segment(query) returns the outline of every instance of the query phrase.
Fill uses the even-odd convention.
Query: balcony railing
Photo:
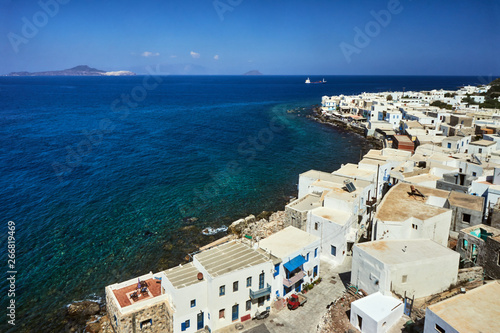
[[[267,287],[260,289],[256,291],[249,290],[250,297],[252,300],[255,299],[269,295],[270,295],[271,291],[271,287],[268,283],[267,286]]]
[[[283,279],[283,282],[284,286],[289,287],[293,286],[295,283],[304,278],[305,274],[304,271],[300,271],[288,279],[286,278]]]

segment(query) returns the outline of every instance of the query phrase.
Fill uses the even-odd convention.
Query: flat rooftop
[[[478,230],[483,229],[486,233],[490,233],[493,234],[489,237],[495,238],[499,236],[500,236],[500,229],[490,226],[483,224],[480,224],[472,226],[460,230],[461,233],[472,234],[473,231],[474,233],[475,231],[476,235]]]
[[[313,194],[308,194],[303,197],[294,201],[287,205],[287,207],[292,208],[298,211],[306,211],[321,206],[321,196]]]
[[[319,240],[319,237],[313,235],[292,226],[290,226],[260,241],[259,244],[260,248],[270,252],[273,255],[279,258],[285,258]]]
[[[348,192],[347,189],[344,189],[344,186],[335,188],[332,188],[330,192],[326,195],[326,197],[339,199],[348,202],[352,202],[358,199],[357,198],[357,197],[363,194],[363,189],[365,188],[360,188],[354,184],[356,190],[352,192]]]
[[[448,199],[451,205],[478,211],[483,211],[483,206],[484,198],[482,197],[467,194],[460,192],[455,191],[451,191],[450,195]]]
[[[355,306],[356,307],[365,313],[371,318],[378,322],[383,319],[387,317],[394,310],[399,306],[403,306],[402,301],[390,296],[386,296],[380,293],[381,292],[377,292],[364,297],[359,299],[353,302],[351,306]]]
[[[434,313],[451,326],[458,332],[498,332],[500,324],[500,284],[495,281],[450,298],[428,307],[428,309]]]
[[[414,217],[423,221],[435,216],[445,213],[450,210],[443,208],[434,206],[428,203],[432,197],[436,197],[444,199],[448,197],[449,192],[447,191],[416,185],[415,188],[425,195],[425,198],[408,194],[411,193],[410,184],[398,183],[386,195],[380,204],[377,212],[375,218],[385,221],[397,221],[402,222],[412,217]]]
[[[161,295],[161,280],[152,279],[149,279],[142,281],[145,287],[144,291],[138,288],[138,281],[134,282],[127,286],[123,287],[119,289],[113,290],[113,292],[119,304],[122,308],[129,306],[136,303],[151,299],[160,295]],[[133,297],[135,292],[138,297]]]
[[[192,285],[200,282],[197,276],[199,271],[192,262],[186,264],[171,268],[165,271],[164,272],[167,278],[172,284],[174,288],[178,289]]]
[[[194,257],[208,272],[212,277],[223,275],[234,271],[250,267],[268,262],[269,258],[246,245],[235,241],[232,241],[197,254]]]
[[[429,259],[430,260],[441,257],[450,257],[454,256],[459,257],[458,253],[429,239],[407,239],[403,240],[381,240],[355,244],[354,246],[362,250],[386,264],[400,264],[407,263]]]
[[[313,214],[333,222],[340,225],[345,225],[351,216],[352,215],[346,212],[325,207],[320,207],[313,210],[312,213]]]
[[[494,141],[487,140],[483,140],[485,139],[477,141],[471,142],[470,141],[469,145],[483,146],[485,147],[498,144]]]
[[[441,177],[426,173],[427,174],[422,174],[405,178],[405,181],[407,181],[414,184],[418,184],[424,182],[434,182],[440,179],[441,179]]]
[[[374,177],[377,171],[359,169],[357,164],[352,164],[348,163],[343,166],[339,169],[334,172],[335,175],[341,175],[356,178],[362,177],[363,178],[372,180]]]

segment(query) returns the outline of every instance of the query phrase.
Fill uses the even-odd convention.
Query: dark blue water
[[[357,162],[364,139],[317,123],[305,117],[305,111],[287,114],[287,110],[320,103],[323,95],[347,94],[393,90],[454,89],[459,85],[485,83],[475,77],[390,77],[338,76],[326,77],[327,85],[304,85],[305,77],[291,76],[197,76],[193,77],[171,76],[151,78],[137,77],[0,77],[0,204],[1,258],[7,263],[7,223],[11,220],[16,223],[16,328],[5,325],[5,315],[0,331],[60,331],[63,327],[57,317],[66,304],[95,295],[103,295],[106,285],[177,264],[186,254],[209,240],[199,233],[205,226],[218,226],[252,213],[283,208],[285,200],[296,193],[298,174],[312,168],[332,172],[342,163]],[[6,308],[8,299],[2,295],[2,308]],[[6,295],[8,286],[5,281],[1,291]]]

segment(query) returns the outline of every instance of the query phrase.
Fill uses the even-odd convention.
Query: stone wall
[[[307,221],[307,211],[302,211],[304,212],[299,211],[287,206],[286,208],[285,206],[285,218],[284,225],[285,227],[292,226],[293,226],[304,231],[306,231]]]
[[[456,250],[460,255],[463,267],[482,266],[484,261],[485,243],[482,239],[476,237],[468,233],[460,232],[458,239]],[[467,242],[467,246],[468,247],[464,248],[464,240],[468,241]],[[474,248],[474,244],[475,246],[475,251]]]
[[[484,266],[486,277],[492,279],[500,279],[500,242],[494,238],[488,237],[486,241],[485,251]]]
[[[457,282],[458,284],[465,283],[474,282],[483,280],[483,268],[478,266],[478,267],[465,268],[461,269],[458,270]]]
[[[450,206],[452,213],[452,217],[451,230],[458,232],[463,229],[473,226],[478,225],[482,223],[482,211],[479,211],[461,207],[454,206]],[[464,222],[463,219],[463,214],[470,214],[470,223]]]

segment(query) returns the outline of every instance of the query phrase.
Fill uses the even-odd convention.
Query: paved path
[[[279,333],[302,332],[316,332],[318,323],[327,310],[326,306],[344,293],[345,287],[342,278],[348,283],[350,279],[351,261],[352,257],[348,256],[342,265],[332,268],[330,264],[322,260],[320,268],[320,277],[322,277],[322,282],[316,286],[305,295],[309,299],[304,306],[292,311],[285,308],[279,311],[273,308],[269,317],[263,320],[253,320],[243,323],[244,328],[241,330],[237,330],[234,324],[217,331],[217,333],[233,333],[237,332],[254,333]]]

